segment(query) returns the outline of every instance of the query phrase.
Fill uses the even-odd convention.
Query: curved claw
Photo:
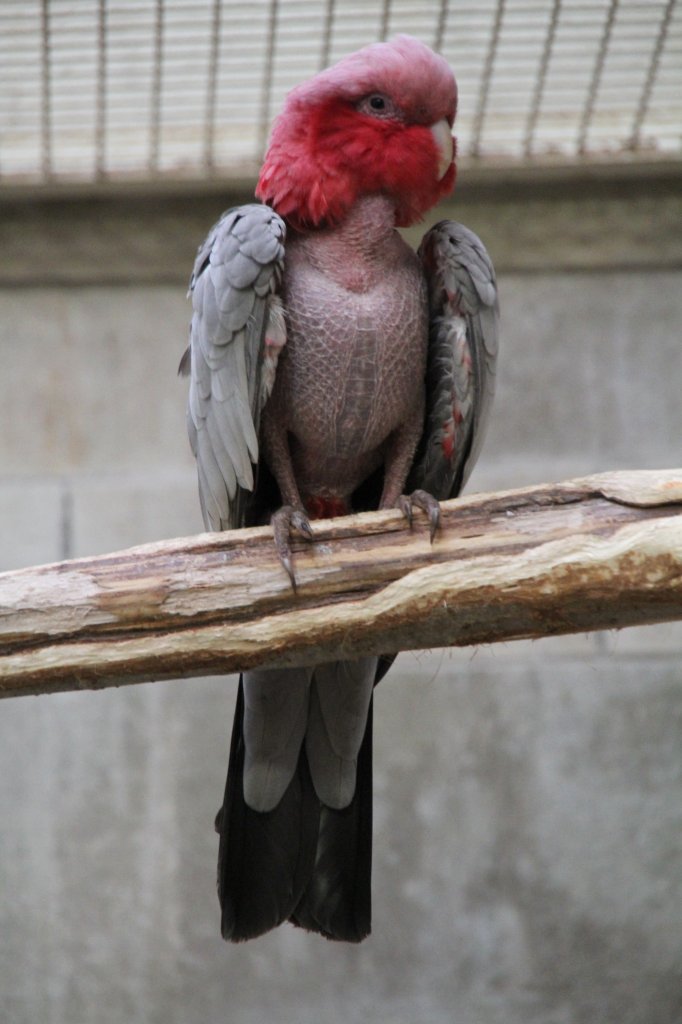
[[[408,495],[400,495],[396,504],[412,528],[413,520],[413,508],[418,507],[428,515],[430,526],[430,540],[432,544],[440,522],[440,509],[439,502],[429,493],[423,490],[416,490]]]
[[[289,505],[284,505],[271,516],[271,523],[273,530],[275,546],[281,563],[288,575],[293,589],[296,590],[296,581],[292,561],[292,554],[290,544],[290,535],[292,528],[310,540],[314,537],[308,518],[305,513],[301,510]]]

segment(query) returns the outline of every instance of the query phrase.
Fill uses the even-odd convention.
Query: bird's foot
[[[304,511],[291,505],[284,505],[271,516],[271,524],[273,528],[275,546],[281,563],[288,575],[294,590],[296,590],[296,581],[292,561],[292,553],[290,543],[290,536],[292,528],[309,540],[313,539],[313,535],[309,520]]]
[[[430,540],[432,544],[435,534],[440,522],[440,506],[438,501],[429,493],[423,490],[415,490],[410,495],[401,494],[397,500],[396,504],[412,528],[414,506],[425,512],[428,517],[430,526]]]

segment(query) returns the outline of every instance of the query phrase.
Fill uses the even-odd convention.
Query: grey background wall
[[[376,695],[374,933],[360,948],[332,945],[288,927],[250,944],[230,948],[219,939],[212,823],[224,781],[235,680],[225,677],[0,702],[0,1020],[9,1024],[117,1024],[123,1020],[170,1024],[360,1022],[400,1024],[671,1024],[682,1019],[682,630],[672,625],[478,649],[403,655]],[[184,430],[185,384],[174,376],[189,321],[183,286],[196,244],[227,200],[216,194],[142,197],[126,193],[106,199],[9,201],[0,213],[0,409],[0,569],[101,552],[201,529],[193,470]],[[489,439],[469,490],[492,489],[621,467],[648,468],[680,465],[682,289],[681,197],[675,182],[658,177],[646,182],[537,183],[504,191],[463,185],[453,214],[482,233],[500,269],[503,333],[498,395]]]

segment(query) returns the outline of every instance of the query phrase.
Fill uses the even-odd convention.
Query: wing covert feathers
[[[190,284],[193,309],[189,349],[181,364],[181,371],[191,373],[187,421],[191,447],[196,457],[201,505],[206,528],[219,530],[240,525],[240,492],[254,489],[254,468],[258,462],[258,431],[261,411],[274,383],[277,358],[287,336],[281,302],[277,294],[283,268],[285,224],[267,205],[251,204],[228,210],[210,232],[197,254]]]

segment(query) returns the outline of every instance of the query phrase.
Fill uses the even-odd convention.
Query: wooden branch
[[[682,619],[682,470],[606,474],[554,484],[444,502],[442,524],[432,547],[420,513],[411,532],[398,512],[385,511],[313,523],[314,542],[295,541],[296,593],[275,557],[270,528],[256,528],[144,545],[121,552],[0,574],[0,694],[10,696],[233,671],[261,665],[274,666],[419,648],[474,644]]]

